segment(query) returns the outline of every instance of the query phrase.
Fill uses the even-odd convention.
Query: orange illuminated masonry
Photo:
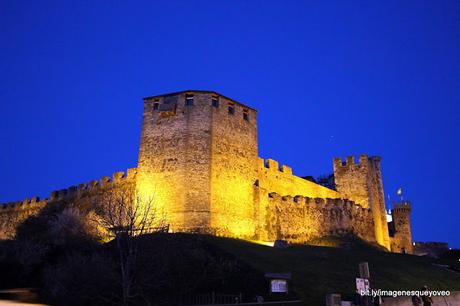
[[[258,151],[257,110],[213,91],[188,90],[145,98],[142,125],[141,139],[137,168],[130,170],[126,175],[122,173],[53,193],[49,198],[41,201],[36,198],[6,205],[1,211],[1,220],[6,220],[8,216],[15,215],[17,222],[13,224],[2,221],[4,236],[13,233],[16,225],[27,216],[35,213],[50,202],[62,199],[68,199],[77,202],[122,188],[140,197],[154,198],[154,204],[164,215],[172,232],[194,232],[266,242],[272,242],[279,239],[302,243],[326,236],[356,235],[367,241],[376,243],[393,252],[412,252],[410,220],[410,204],[406,202],[396,204],[389,222],[386,210],[379,157],[370,157],[364,154],[356,160],[352,157],[334,159],[334,175],[326,182],[320,183],[294,175],[291,168],[274,160],[259,158]]]

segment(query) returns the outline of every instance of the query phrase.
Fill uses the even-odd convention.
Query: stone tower
[[[242,237],[252,237],[254,233],[254,215],[252,189],[257,173],[257,111],[215,92],[191,90],[145,98],[138,164],[138,173],[136,187],[139,195],[144,198],[153,198],[155,207],[164,214],[173,231],[201,232]]]
[[[401,201],[393,204],[393,208],[391,211],[393,225],[394,235],[391,242],[391,251],[393,252],[413,254],[413,250],[410,219],[411,205],[409,201]]]
[[[340,158],[334,159],[334,177],[337,191],[352,200],[366,208],[371,208],[374,221],[375,239],[381,245],[390,250],[390,242],[386,217],[386,212],[380,161],[380,157],[374,156],[373,158],[363,154],[359,156],[359,163],[355,163],[354,156],[349,156],[344,163]]]

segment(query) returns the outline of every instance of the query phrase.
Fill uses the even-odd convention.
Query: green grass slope
[[[310,305],[324,305],[325,295],[329,293],[340,293],[345,297],[351,297],[355,289],[355,279],[358,275],[358,263],[366,260],[369,264],[372,288],[391,290],[410,290],[418,289],[427,284],[432,290],[460,290],[460,273],[441,268],[435,264],[448,264],[459,269],[459,263],[453,260],[439,260],[431,258],[383,252],[374,247],[358,242],[346,243],[346,248],[325,247],[302,245],[292,245],[285,249],[279,249],[239,240],[204,236],[202,239],[232,254],[261,272],[292,272],[292,281],[293,289]]]

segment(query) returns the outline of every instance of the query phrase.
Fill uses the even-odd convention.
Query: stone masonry
[[[27,217],[38,212],[45,206],[62,198],[78,203],[91,196],[116,190],[120,188],[128,189],[139,198],[148,198],[165,217],[171,232],[194,232],[252,240],[272,241],[282,239],[302,244],[316,238],[353,234],[367,241],[379,244],[389,250],[411,252],[410,208],[399,203],[393,210],[394,226],[399,227],[390,238],[387,222],[381,170],[379,157],[359,156],[359,163],[349,156],[344,163],[340,158],[334,160],[334,175],[336,191],[294,175],[291,168],[271,159],[264,160],[258,156],[257,127],[257,111],[239,102],[212,91],[189,90],[145,98],[138,163],[137,168],[129,171],[127,175],[115,174],[113,178],[105,177],[97,181],[53,193],[45,200],[34,199],[3,205],[0,211],[0,238],[14,237],[15,227]]]

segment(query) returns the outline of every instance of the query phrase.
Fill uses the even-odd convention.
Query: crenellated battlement
[[[114,190],[118,190],[130,192],[135,190],[135,185],[137,173],[137,168],[127,169],[127,172],[115,172],[111,177],[107,176],[103,176],[98,180],[94,180],[64,189],[52,191],[48,198],[42,199],[38,197],[27,198],[21,201],[11,202],[0,205],[0,239],[10,238],[15,236],[17,226],[29,217],[37,214],[49,204],[61,201],[71,202],[77,205],[83,205],[96,201],[101,200],[106,193]]]
[[[121,183],[125,182],[130,181],[134,182],[137,174],[137,168],[129,168],[126,173],[121,171],[122,172],[115,172],[111,177],[107,176],[103,176],[98,180],[92,180],[87,183],[83,183],[76,186],[70,186],[69,188],[60,190],[52,191],[49,197],[49,202],[67,199],[68,198],[79,197],[85,193],[94,191],[113,187]]]
[[[330,208],[339,208],[360,210],[363,214],[371,213],[371,210],[363,207],[356,203],[347,199],[335,198],[329,198],[307,197],[299,195],[294,196],[286,195],[283,196],[275,192],[271,192],[267,194],[269,198],[286,204],[291,203],[297,205],[304,205],[308,206],[310,205],[319,207]]]
[[[263,188],[271,192],[275,192],[281,195],[299,195],[314,198],[329,198],[334,199],[343,197],[339,193],[326,187],[293,174],[292,168],[286,165],[281,164],[277,161],[272,159],[265,159],[258,157],[258,183],[262,189]]]
[[[363,207],[348,199],[321,197],[312,197],[300,195],[282,195],[276,192],[269,192],[264,188],[258,186],[254,186],[259,208],[259,220],[260,238],[268,240],[279,239],[287,239],[294,242],[304,243],[314,239],[326,236],[353,234],[369,241],[375,241],[373,234],[373,229],[374,225],[371,210]]]
[[[93,180],[87,183],[83,183],[76,186],[71,186],[66,189],[56,190],[51,192],[48,198],[42,199],[36,196],[31,198],[27,198],[22,201],[18,201],[1,204],[0,212],[10,212],[14,210],[22,210],[34,208],[39,208],[44,206],[48,203],[71,198],[79,198],[82,194],[98,190],[109,188],[116,185],[122,184],[125,182],[134,182],[137,174],[137,168],[129,168],[126,173],[124,172],[115,172],[112,177],[106,176],[101,177],[99,180]]]
[[[22,210],[33,209],[42,207],[47,204],[48,200],[47,199],[43,199],[43,200],[38,197],[33,197],[30,199],[27,198],[22,201],[10,202],[2,204],[0,204],[1,205],[0,212],[8,212],[16,210]]]
[[[357,161],[355,157],[356,156],[347,156],[344,160],[340,157],[336,157],[333,161],[334,169],[338,170],[345,169],[352,167],[366,167],[368,166],[368,162],[370,161],[374,163],[378,163],[382,160],[380,156],[372,156],[370,157],[366,154],[359,154]]]
[[[352,166],[359,166],[366,165],[366,164],[369,159],[368,155],[366,154],[360,154],[357,161],[355,160],[355,156],[347,156],[344,160],[340,157],[338,157],[334,158],[333,162],[334,166],[334,169],[347,168],[351,167]],[[377,157],[371,157],[371,159],[374,158],[379,158]]]
[[[281,167],[278,161],[271,159],[264,159],[259,157],[258,160],[259,168],[262,169],[266,168],[272,171],[277,171],[290,175],[293,175],[292,168],[286,165],[282,164],[281,163]]]
[[[392,212],[401,213],[410,213],[411,209],[411,205],[410,201],[401,201],[399,202],[393,202],[393,207]]]

